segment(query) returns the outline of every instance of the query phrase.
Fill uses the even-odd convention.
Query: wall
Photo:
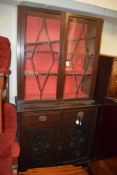
[[[12,5],[0,5],[0,34],[9,38],[11,43],[12,56],[11,69],[12,73],[10,77],[10,101],[13,103],[15,103],[15,97],[17,93],[17,84],[16,71],[17,73],[16,66],[16,50],[17,32],[17,7]],[[101,44],[100,53],[111,55],[116,55],[117,57],[117,20],[111,20],[106,18],[105,17],[103,30]]]
[[[33,3],[42,4],[46,4],[48,7],[48,5],[63,6],[67,6],[67,4],[69,8],[69,5],[68,5],[70,2],[70,8],[72,8],[75,1],[76,3],[77,1],[78,7],[80,4],[78,3],[81,3],[81,6],[83,4],[87,5],[85,4],[93,5],[97,7],[101,7],[105,9],[107,9],[116,10],[117,12],[117,0],[110,0],[112,1],[106,0],[66,0],[68,1],[64,0],[59,0],[59,2],[58,4],[58,0],[43,0],[45,1],[39,0],[0,0],[0,3],[10,5],[15,5],[23,3]]]
[[[17,92],[16,89],[17,91],[16,74],[16,39],[17,33],[16,35],[17,27],[17,7],[15,6],[0,5],[0,35],[3,36],[8,37],[10,41],[11,45],[12,55],[11,67],[10,67],[12,74],[11,72],[10,79],[10,100],[13,104],[14,102],[14,97],[15,97]]]
[[[74,1],[83,3],[95,5],[100,7],[109,8],[107,9],[117,10],[117,0],[110,0],[112,1],[108,0],[72,0]]]
[[[111,21],[106,19],[104,22],[103,30],[102,34],[101,43],[100,53],[110,55],[117,56],[117,20],[115,21]]]

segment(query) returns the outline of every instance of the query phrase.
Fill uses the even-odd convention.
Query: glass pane
[[[35,78],[34,77],[34,76],[29,75],[25,77],[25,90],[26,94],[25,95],[25,99],[28,100],[38,99],[38,96],[40,96],[40,92],[38,86],[38,85]]]
[[[27,16],[26,28],[25,47],[25,67],[24,65],[25,73],[25,92],[24,97],[25,95],[25,100],[46,99],[56,99],[57,79],[58,73],[58,69],[60,50],[60,20],[58,16],[52,16],[51,15],[52,19],[50,17],[43,15],[45,17],[35,16]]]
[[[113,98],[117,98],[117,60],[114,60],[113,63],[112,70],[111,74],[110,79],[108,90],[108,96]]]
[[[83,76],[85,77],[77,75],[75,76],[71,75],[73,76],[68,75],[70,76],[66,76],[65,81],[65,87],[64,92],[65,90],[64,97],[65,99],[74,98],[87,98],[89,97],[89,93],[90,89],[89,88],[90,86],[89,85],[91,82],[91,77],[89,76]]]
[[[67,44],[68,42],[67,51],[67,56],[65,66],[65,77],[64,94],[64,98],[85,98],[90,96],[90,90],[92,74],[94,62],[95,52],[95,48],[96,24],[94,23],[92,23],[86,20],[81,20],[77,18],[70,17],[69,20],[69,27],[67,39],[68,38]]]
[[[49,100],[57,98],[56,97],[56,88],[57,76],[49,76],[46,84],[44,90],[42,97],[42,99],[46,99],[44,100],[49,99],[51,99]]]

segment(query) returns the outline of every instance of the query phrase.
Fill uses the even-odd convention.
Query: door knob
[[[76,122],[75,120],[75,124],[80,125],[81,127],[82,123],[82,120],[84,116],[84,112],[78,112]]]

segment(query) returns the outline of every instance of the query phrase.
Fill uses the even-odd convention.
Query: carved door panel
[[[77,111],[70,110],[72,111],[66,111],[64,116],[65,120],[63,122],[63,131],[61,145],[61,158],[63,162],[66,161],[76,160],[77,159],[83,161],[90,159],[91,155],[92,146],[94,135],[94,128],[96,120],[95,116],[94,115],[95,108],[93,109],[83,110],[79,111],[75,110]]]
[[[57,130],[58,132],[57,126],[47,127],[47,125],[45,129],[45,127],[41,128],[24,128],[22,134],[22,144],[21,149],[22,151],[20,156],[21,162],[20,161],[21,168],[26,169],[30,167],[45,166],[49,165],[50,164],[54,164],[52,163],[56,162],[56,151],[57,145],[56,147],[57,142],[56,137],[57,139]]]
[[[88,142],[88,131],[87,129],[87,133],[85,129],[86,129],[86,128],[82,126],[72,125],[71,125],[66,126],[68,125],[64,126],[64,132],[63,130],[64,134],[63,144],[62,155],[62,160],[64,161],[69,160],[80,159],[86,157],[87,153],[87,148],[86,146]]]
[[[20,122],[18,122],[18,126],[20,131],[19,134],[19,138],[21,147],[21,151],[19,159],[19,167],[20,171],[24,170],[28,168],[35,167],[51,165],[53,165],[56,161],[57,145],[58,147],[59,138],[61,115],[61,111],[40,111],[36,110],[34,111],[30,111],[22,112],[18,118],[19,121],[20,119]]]

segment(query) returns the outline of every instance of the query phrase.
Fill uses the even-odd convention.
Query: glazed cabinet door
[[[60,114],[59,112],[41,113],[36,112],[38,113],[32,112],[34,113],[28,112],[22,114],[22,123],[20,123],[19,137],[21,148],[21,152],[19,160],[19,164],[20,170],[26,169],[30,167],[35,167],[42,166],[53,165],[56,161],[56,157],[58,141],[59,135],[58,134],[59,128]],[[21,113],[20,116],[21,118]]]
[[[64,99],[68,99],[75,98],[75,99],[82,98],[90,98],[93,96],[94,92],[94,85],[97,66],[97,54],[96,42],[98,45],[98,40],[97,36],[98,32],[98,25],[99,25],[97,21],[81,17],[76,15],[70,14],[68,14],[68,18],[67,29],[68,29],[67,33],[67,37],[66,41],[67,45],[65,52],[65,68],[64,66],[65,74],[64,90],[63,97]]]
[[[94,134],[95,130],[96,118],[95,112],[96,114],[96,109],[88,108],[90,109],[72,110],[65,111],[64,115],[63,124],[63,130],[61,147],[62,155],[61,153],[62,157],[61,158],[63,162],[74,160],[80,160],[80,164],[83,161],[90,159],[92,146],[93,142]]]
[[[18,66],[19,73],[18,76],[19,82],[18,91],[19,99],[22,99],[26,101],[41,100],[55,100],[57,95],[57,84],[59,77],[58,78],[59,67],[59,63],[61,60],[61,45],[60,47],[62,36],[61,37],[62,25],[62,16],[60,12],[51,11],[47,10],[34,8],[24,7],[19,7],[19,28],[20,32],[19,33],[21,51],[20,56],[18,60],[19,61]]]

